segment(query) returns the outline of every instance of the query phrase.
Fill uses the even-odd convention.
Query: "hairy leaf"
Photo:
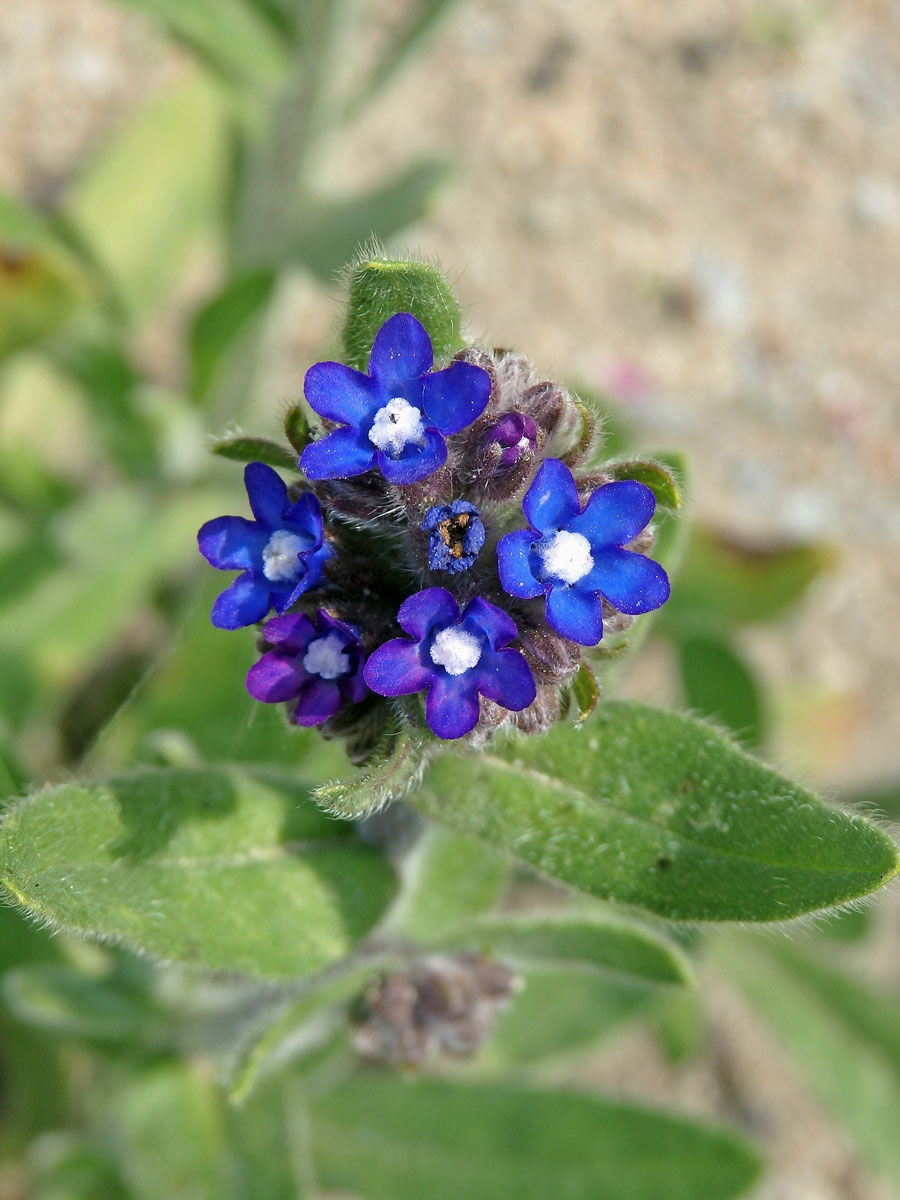
[[[681,508],[682,499],[676,478],[664,463],[651,460],[630,460],[611,463],[604,469],[616,480],[629,479],[638,481],[648,487],[653,493],[659,507],[674,510]]]
[[[424,325],[432,341],[435,359],[439,363],[460,348],[461,315],[458,304],[445,278],[436,268],[422,262],[374,259],[364,261],[352,269],[349,278],[348,308],[342,336],[346,364],[365,371],[375,336],[383,323],[398,312],[409,312]]]
[[[297,456],[283,445],[263,438],[237,435],[220,439],[212,444],[213,453],[221,457],[242,463],[263,462],[275,468],[286,470],[297,470]]]
[[[117,940],[164,958],[271,978],[298,978],[342,957],[374,924],[394,894],[394,875],[384,859],[356,841],[352,828],[327,819],[308,799],[303,784],[259,770],[213,768],[206,770],[149,770],[91,785],[66,784],[21,801],[7,813],[0,831],[0,878],[16,900],[38,917],[62,928]]]
[[[379,810],[390,802],[401,798],[414,788],[426,765],[433,740],[414,729],[404,729],[399,735],[386,757],[377,762],[362,774],[348,781],[324,784],[316,788],[313,794],[315,800],[325,811],[344,818],[357,819]]]
[[[735,1135],[669,1116],[587,1096],[498,1085],[469,1086],[433,1080],[404,1080],[363,1072],[338,1089],[316,1100],[311,1110],[317,1175],[325,1187],[356,1191],[372,1200],[469,1200],[473,1197],[514,1197],[519,1200],[672,1200],[717,1200],[740,1195],[756,1176],[759,1162],[747,1145]]]
[[[649,982],[683,984],[691,982],[692,972],[687,959],[675,945],[643,924],[603,911],[578,913],[500,914],[481,918],[470,925],[448,932],[440,938],[441,944],[467,946],[506,958],[578,963],[606,969]]]
[[[842,813],[739,750],[727,737],[696,719],[635,704],[608,701],[581,732],[560,726],[542,738],[518,738],[474,756],[445,755],[434,764],[423,789],[410,799],[428,815],[463,832],[503,847],[546,875],[599,897],[637,905],[669,919],[703,921],[778,921],[839,904],[876,890],[900,869],[896,847],[887,836],[860,816]]]

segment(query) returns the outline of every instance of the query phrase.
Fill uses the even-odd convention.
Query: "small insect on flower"
[[[624,548],[648,525],[656,506],[651,490],[635,480],[612,481],[594,490],[582,510],[573,474],[559,459],[545,459],[521,503],[530,528],[505,535],[498,544],[498,562],[501,584],[510,595],[525,599],[546,595],[546,620],[561,635],[585,646],[598,644],[603,635],[603,598],[623,613],[634,615],[648,612],[663,605],[669,596],[669,580],[662,566],[644,555]]]
[[[372,653],[364,671],[365,681],[372,690],[384,696],[410,695],[427,689],[426,719],[433,732],[442,739],[456,739],[470,732],[479,720],[479,694],[512,711],[522,711],[536,699],[536,685],[525,657],[518,651],[506,648],[519,634],[512,617],[479,596],[470,601],[462,612],[452,594],[444,588],[429,588],[410,597],[401,605],[396,619],[409,638],[390,639]]]
[[[363,678],[365,659],[356,630],[321,611],[312,619],[300,613],[272,618],[263,628],[263,638],[272,647],[249,670],[246,682],[247,690],[256,699],[269,704],[296,700],[294,719],[298,725],[317,726],[336,714],[345,700],[355,703],[362,701],[368,690]]]
[[[463,500],[454,500],[450,504],[431,507],[419,528],[429,533],[428,556],[428,567],[432,570],[441,570],[456,574],[466,570],[473,565],[485,541],[485,528],[478,509],[472,504]]]
[[[472,364],[456,360],[443,370],[433,371],[433,348],[425,327],[409,313],[398,313],[382,325],[374,341],[366,374],[336,362],[319,362],[308,370],[305,381],[305,398],[320,416],[341,426],[305,448],[299,464],[310,480],[352,477],[376,467],[391,484],[407,485],[425,478],[442,466],[448,456],[445,439],[470,425],[485,409],[492,391],[489,373]]]
[[[282,614],[305,592],[319,583],[326,562],[333,552],[325,540],[321,506],[313,493],[305,492],[293,504],[289,500],[285,484],[272,468],[259,462],[248,464],[245,470],[245,483],[254,520],[236,516],[223,516],[206,522],[197,534],[200,552],[214,567],[224,570],[240,570],[241,574],[217,599],[212,610],[212,623],[222,629],[236,629],[259,622],[271,608]]]

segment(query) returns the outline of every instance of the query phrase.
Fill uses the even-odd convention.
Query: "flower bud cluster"
[[[516,975],[501,963],[474,953],[463,953],[452,956],[428,956],[407,969],[390,971],[375,981],[367,990],[358,1007],[352,1029],[353,1044],[360,1055],[389,1067],[417,1066],[440,1055],[463,1058],[471,1056],[489,1039],[497,1019],[522,984]]]
[[[307,372],[304,395],[321,422],[321,434],[303,449],[298,465],[304,480],[287,486],[271,467],[251,462],[245,476],[253,519],[221,516],[199,531],[200,550],[214,567],[241,572],[213,606],[212,622],[226,630],[259,623],[272,608],[277,614],[262,627],[261,658],[248,674],[247,689],[261,702],[286,704],[294,722],[347,738],[355,759],[365,759],[400,705],[411,721],[424,720],[439,739],[485,739],[502,725],[539,733],[560,716],[562,692],[575,676],[584,651],[666,601],[670,587],[663,567],[648,557],[655,500],[649,488],[635,480],[577,468],[593,451],[594,425],[580,403],[558,384],[539,379],[527,359],[507,351],[462,350],[442,369],[434,369],[431,343],[425,328],[409,313],[398,313],[383,324],[374,341],[367,374],[335,362],[317,363]]]

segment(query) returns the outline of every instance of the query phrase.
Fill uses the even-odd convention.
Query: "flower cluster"
[[[231,515],[207,522],[199,533],[200,550],[214,567],[241,572],[215,603],[211,620],[225,630],[260,623],[273,608],[277,614],[261,628],[261,657],[247,675],[247,689],[260,702],[288,704],[295,722],[349,735],[355,726],[378,727],[372,712],[394,715],[398,706],[414,721],[420,693],[428,726],[438,738],[485,737],[505,723],[530,732],[545,728],[559,715],[561,696],[591,646],[667,600],[669,585],[664,569],[646,555],[655,503],[653,491],[634,479],[578,470],[589,448],[589,415],[561,386],[536,379],[528,360],[507,352],[464,349],[443,369],[434,369],[432,346],[424,326],[409,313],[398,313],[383,324],[374,341],[366,374],[336,362],[317,363],[306,373],[305,398],[322,423],[321,434],[301,451],[300,478],[288,488],[271,467],[251,462],[245,476],[253,520]]]

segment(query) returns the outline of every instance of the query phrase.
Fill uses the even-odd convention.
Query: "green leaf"
[[[900,1140],[897,1136],[897,1114],[900,1110],[900,1018],[896,998],[890,1000],[790,951],[775,953],[744,940],[715,945],[715,960],[774,1028],[786,1050],[798,1061],[817,1096],[844,1124],[870,1162],[900,1184]]]
[[[275,979],[298,978],[342,957],[376,922],[394,894],[394,875],[384,859],[355,840],[352,828],[332,822],[307,801],[303,784],[259,770],[221,768],[204,770],[149,770],[93,785],[63,785],[23,800],[7,813],[0,834],[0,877],[15,899],[36,916],[62,928],[113,939],[164,958]]]
[[[413,940],[427,941],[492,907],[508,883],[510,858],[481,842],[459,835],[444,827],[436,825],[428,829],[404,865],[404,887],[391,918],[405,936]]]
[[[484,1069],[520,1067],[571,1054],[573,1050],[595,1045],[617,1034],[626,1023],[644,1014],[659,994],[658,989],[639,980],[613,976],[583,967],[532,963],[517,972],[524,986],[497,1022],[493,1036],[478,1059]]]
[[[393,179],[370,192],[348,199],[309,200],[305,205],[301,221],[293,233],[284,252],[283,259],[304,265],[325,282],[331,282],[336,274],[358,251],[360,246],[376,240],[384,243],[424,216],[450,176],[450,166],[442,161],[426,160],[406,169]]]
[[[709,620],[719,624],[740,624],[774,620],[800,600],[817,576],[834,563],[834,551],[822,544],[799,544],[779,546],[743,545],[708,529],[695,527],[687,544],[681,569],[669,600],[661,615],[662,623]]]
[[[577,709],[576,716],[576,727],[580,726],[591,716],[600,700],[600,690],[596,677],[587,662],[582,661],[575,676],[572,686],[572,695]]]
[[[431,339],[436,363],[441,363],[461,347],[461,316],[458,304],[444,276],[435,267],[423,262],[368,259],[352,268],[349,275],[348,309],[342,335],[346,364],[365,371],[375,336],[383,323],[398,312],[410,312],[423,324]]]
[[[604,467],[605,472],[611,475],[614,480],[630,479],[642,483],[652,491],[659,507],[676,511],[682,507],[682,498],[676,478],[664,463],[651,460],[629,460],[610,463]]]
[[[685,984],[692,982],[693,974],[687,959],[675,945],[643,924],[606,912],[522,914],[499,914],[483,917],[471,924],[446,933],[438,939],[442,945],[476,948],[503,958],[575,963],[600,968],[652,983]]]
[[[290,406],[285,413],[283,422],[285,435],[299,457],[307,445],[312,438],[312,434],[305,410],[298,404]]]
[[[857,815],[843,814],[739,750],[726,736],[695,719],[635,704],[606,702],[581,732],[559,726],[540,739],[520,737],[473,756],[446,754],[434,764],[423,788],[410,801],[434,819],[508,850],[541,873],[601,898],[637,905],[666,918],[697,921],[777,921],[836,905],[876,890],[900,869],[896,846],[881,831]]]
[[[201,232],[211,233],[219,220],[220,196],[226,165],[223,96],[213,83],[203,78],[194,78],[168,89],[124,125],[74,187],[65,202],[65,218],[117,284],[123,300],[133,314],[141,318],[155,310],[166,297],[183,270],[186,258]]]
[[[736,1135],[624,1104],[560,1092],[527,1090],[503,1085],[468,1086],[433,1080],[404,1080],[362,1072],[340,1088],[315,1101],[311,1110],[317,1175],[323,1187],[347,1189],[376,1200],[470,1200],[474,1197],[513,1197],[517,1200],[692,1200],[718,1200],[739,1195],[756,1177],[759,1165],[754,1153]]]
[[[80,1136],[68,1133],[45,1134],[29,1156],[29,1166],[34,1172],[29,1192],[30,1200],[132,1200],[112,1159],[108,1148]]]
[[[211,392],[229,353],[240,339],[261,317],[273,296],[277,281],[277,272],[268,268],[262,268],[230,279],[223,289],[203,306],[194,317],[189,334],[191,361],[191,394],[203,401]]]
[[[424,770],[433,747],[433,738],[416,729],[406,728],[400,732],[388,754],[363,774],[347,781],[324,784],[314,789],[313,798],[328,813],[348,819],[358,819],[377,811],[393,800],[400,799],[415,788]]]
[[[258,461],[279,469],[297,471],[297,456],[282,445],[263,438],[238,435],[215,441],[212,446],[213,453],[221,457],[239,462],[246,463]]]
[[[748,746],[757,747],[763,743],[765,735],[765,717],[762,692],[755,676],[727,637],[714,632],[704,633],[697,631],[678,637],[676,642],[681,678],[687,705],[699,715],[715,719],[727,727],[741,741]]]
[[[41,342],[61,327],[77,308],[83,296],[83,290],[76,276],[59,257],[48,251],[19,250],[4,245],[0,236],[0,359],[20,350]]]
[[[145,1045],[148,1039],[148,1026],[154,1016],[147,1005],[112,981],[94,977],[83,971],[61,964],[40,964],[9,971],[2,979],[2,993],[5,1003],[19,1020],[60,1036],[80,1037],[103,1042],[120,1042]]]
[[[117,0],[121,4],[146,14],[162,22],[174,38],[195,52],[200,59],[228,77],[260,83],[270,83],[277,80],[287,68],[287,53],[267,22],[255,13],[252,6],[241,0]]]

